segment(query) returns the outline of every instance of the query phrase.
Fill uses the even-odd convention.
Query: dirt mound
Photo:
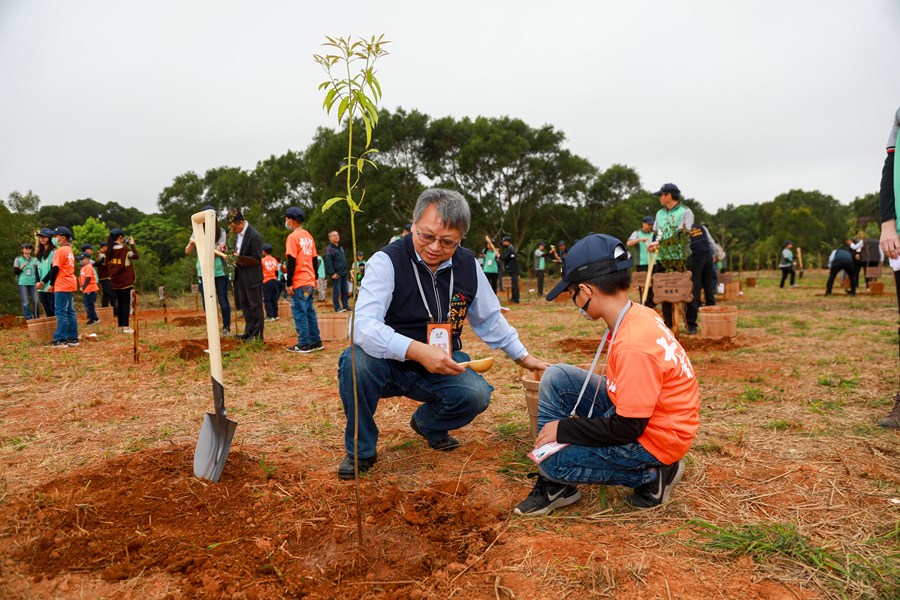
[[[22,318],[15,315],[8,314],[0,316],[0,330],[18,328],[23,328],[27,327],[26,321]]]
[[[458,573],[496,539],[500,518],[494,511],[467,500],[468,486],[458,481],[439,481],[424,489],[407,491],[393,485],[374,490],[365,482],[362,487],[365,519],[363,552],[357,546],[353,486],[330,479],[313,480],[315,474],[277,470],[277,478],[267,479],[273,467],[241,451],[232,451],[220,483],[214,484],[192,477],[192,447],[182,446],[123,456],[61,477],[10,503],[8,509],[23,526],[16,531],[13,558],[25,565],[34,583],[68,572],[91,572],[109,582],[164,572],[180,580],[182,590],[192,590],[201,597],[231,597],[239,591],[251,598],[308,596],[355,598],[368,595],[376,582],[392,597],[409,597],[416,580],[443,570],[447,574]]]
[[[176,317],[171,320],[172,324],[176,326],[182,327],[205,326],[206,322],[205,317],[199,316],[185,316],[181,317]]]
[[[596,352],[600,342],[600,338],[566,338],[557,342],[560,349],[565,352],[579,352],[592,355]]]
[[[693,336],[682,335],[678,339],[682,346],[687,351],[697,351],[720,350],[726,351],[736,349],[742,347],[743,345],[738,338],[708,338]]]

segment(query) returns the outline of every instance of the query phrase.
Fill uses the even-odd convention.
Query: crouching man
[[[517,515],[541,515],[580,500],[581,494],[576,484],[624,485],[634,489],[627,501],[638,509],[651,508],[665,503],[684,473],[684,459],[699,425],[699,389],[690,360],[663,320],[652,309],[632,303],[628,297],[632,262],[622,242],[610,235],[590,234],[572,247],[563,263],[563,279],[546,298],[551,301],[566,289],[571,290],[576,309],[588,320],[602,320],[607,326],[593,363],[595,367],[605,344],[609,347],[606,365],[600,375],[565,364],[551,366],[544,373],[539,388],[538,421],[539,432],[534,446],[537,460],[544,445],[553,442],[566,446],[545,456],[539,464],[536,483],[531,494],[514,508]]]

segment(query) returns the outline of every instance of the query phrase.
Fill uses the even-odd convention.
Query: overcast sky
[[[155,212],[157,196],[178,174],[221,166],[254,167],[259,160],[307,147],[317,126],[337,126],[321,109],[323,71],[312,60],[325,36],[385,34],[393,42],[378,69],[386,108],[416,109],[432,117],[512,116],[534,127],[549,124],[565,133],[568,149],[602,169],[619,162],[637,170],[647,190],[672,180],[711,212],[728,204],[759,203],[795,188],[829,193],[844,203],[877,190],[892,115],[900,105],[900,3],[896,0],[759,0],[739,2],[711,0],[457,1],[452,2],[345,0],[341,2],[190,0],[0,0],[0,199],[14,190],[38,193],[44,206],[86,197]]]

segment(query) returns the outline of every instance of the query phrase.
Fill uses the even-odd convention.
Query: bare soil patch
[[[681,336],[702,387],[701,429],[689,455],[686,476],[667,505],[651,512],[635,512],[623,501],[630,489],[582,485],[583,501],[544,518],[515,518],[510,511],[531,489],[527,414],[519,367],[466,332],[465,349],[474,357],[494,356],[496,365],[485,376],[495,389],[490,409],[456,434],[463,444],[455,453],[433,452],[408,426],[416,402],[403,398],[383,399],[378,408],[379,462],[360,484],[363,540],[358,539],[354,483],[338,481],[335,471],[343,455],[343,415],[336,387],[336,363],[345,343],[327,343],[323,352],[300,356],[283,351],[296,337],[288,319],[266,324],[266,343],[245,343],[223,337],[226,405],[239,426],[221,481],[214,484],[192,476],[192,456],[203,414],[212,408],[205,337],[198,331],[185,336],[186,317],[205,323],[200,313],[169,309],[169,324],[156,307],[140,311],[141,362],[131,362],[131,337],[97,329],[98,343],[50,352],[18,328],[0,330],[0,508],[0,597],[19,598],[496,598],[765,598],[896,597],[900,584],[897,568],[900,435],[873,425],[887,411],[897,385],[896,304],[892,298],[814,298],[823,281],[808,273],[802,289],[778,290],[774,272],[741,298],[737,337],[727,341]],[[550,360],[580,364],[597,349],[599,325],[583,323],[570,307],[527,298],[507,315],[532,353]],[[705,545],[714,530],[739,533],[751,527],[789,532],[849,567],[846,573],[780,552],[737,554]]]

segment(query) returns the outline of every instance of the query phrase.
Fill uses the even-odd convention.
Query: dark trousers
[[[832,294],[833,283],[840,271],[845,271],[850,279],[851,291],[851,295],[855,295],[857,286],[857,275],[854,261],[850,260],[844,261],[834,260],[830,269],[829,277],[826,284],[826,295]]]
[[[223,329],[230,330],[230,323],[231,309],[228,291],[229,285],[229,281],[227,276],[219,276],[214,278],[217,302],[222,314],[222,321]],[[201,300],[205,311],[205,296],[203,292],[203,283],[201,279],[199,283],[199,291]]]
[[[497,286],[498,282],[498,273],[485,273],[486,276],[491,286],[491,289],[496,293],[498,290]]]
[[[348,310],[349,288],[349,284],[347,276],[338,276],[337,280],[332,278],[333,288],[332,298],[334,309],[336,312],[342,309]]]
[[[266,318],[274,318],[278,317],[278,305],[280,289],[280,282],[274,279],[263,283],[263,290]]]
[[[248,337],[254,337],[263,338],[264,326],[263,297],[263,287],[261,283],[249,286],[242,283],[239,279],[235,279],[234,284],[234,290],[236,302],[240,307],[245,321],[244,335]]]
[[[107,278],[108,279],[100,279],[98,282],[102,293],[101,306],[104,307],[112,306],[114,315],[118,315],[116,297],[113,291],[111,280]]]
[[[40,303],[44,310],[45,317],[55,317],[55,298],[53,292],[47,292],[39,291],[38,296]]]
[[[692,274],[693,296],[692,301],[687,305],[686,314],[686,319],[689,331],[697,328],[697,322],[700,303],[701,289],[705,297],[704,306],[712,306],[716,305],[715,294],[716,290],[713,285],[713,255],[698,257],[694,255],[689,260],[690,269]]]
[[[99,320],[95,309],[95,307],[97,292],[82,293],[83,303],[88,321],[95,321]]]
[[[520,294],[518,276],[518,271],[509,273],[510,277],[511,303],[520,303]]]
[[[537,283],[537,290],[538,296],[543,296],[544,284],[544,270],[536,270],[535,272]]]
[[[118,319],[118,327],[128,327],[131,307],[131,297],[132,287],[122,289],[114,289],[116,311],[116,315]]]
[[[791,286],[795,285],[795,271],[792,265],[787,267],[780,267],[782,271],[782,276],[780,286],[782,289],[788,276],[790,276],[790,284]]]

